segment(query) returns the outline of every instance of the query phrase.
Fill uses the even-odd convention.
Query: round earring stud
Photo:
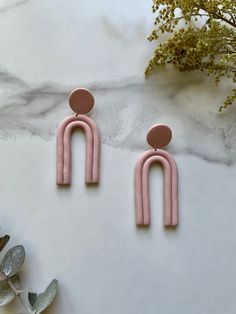
[[[88,113],[93,109],[94,103],[94,98],[91,92],[88,90],[84,88],[78,88],[74,90],[73,90],[69,96],[69,104],[72,110],[79,114],[84,114]]]
[[[163,124],[155,124],[157,125],[153,125],[148,131],[147,136],[146,138],[149,145],[156,149],[157,148],[162,148],[168,145],[172,138],[172,133],[171,129],[167,126]]]

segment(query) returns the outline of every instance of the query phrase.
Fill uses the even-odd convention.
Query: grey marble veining
[[[12,10],[27,3],[32,0],[17,0],[11,1],[13,0],[8,1],[4,0],[6,1],[1,1],[0,6],[0,14],[3,13],[5,13],[9,11],[10,10]]]
[[[236,153],[236,148],[234,144],[236,140],[236,109],[232,107],[221,114],[217,112],[217,107],[207,102],[209,95],[207,83],[202,81],[204,77],[197,75],[183,75],[182,80],[178,79],[178,73],[174,72],[170,73],[171,78],[163,72],[163,76],[156,83],[157,77],[147,80],[139,78],[129,78],[121,81],[95,82],[85,84],[86,87],[92,90],[96,98],[95,110],[91,115],[96,122],[100,129],[103,143],[116,147],[132,150],[145,149],[147,145],[145,139],[146,132],[152,124],[162,122],[170,125],[174,135],[170,150],[177,154],[192,154],[209,161],[231,164],[235,161]],[[66,116],[72,113],[67,104],[68,92],[74,87],[62,86],[50,83],[31,86],[19,78],[3,70],[0,73],[1,89],[0,128],[1,138],[34,135],[47,139],[56,134],[56,125]],[[196,97],[194,109],[192,102],[192,98],[188,99],[192,89],[202,91],[198,93],[192,93],[190,97]],[[219,94],[213,83],[210,89]],[[204,104],[200,103],[204,97]],[[163,88],[164,92],[160,93]]]

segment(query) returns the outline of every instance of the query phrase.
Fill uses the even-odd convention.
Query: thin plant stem
[[[19,300],[23,306],[27,311],[27,312],[31,314],[34,313],[31,309],[32,308],[29,308],[27,304],[26,305],[21,295],[21,294],[20,292],[17,296]]]
[[[7,281],[10,287],[14,293],[16,295],[23,306],[27,311],[28,313],[33,314],[34,312],[32,310],[24,301],[21,294],[22,294],[22,291],[19,291],[12,281],[10,280],[12,279],[8,278]]]

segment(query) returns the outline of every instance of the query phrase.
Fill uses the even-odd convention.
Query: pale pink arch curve
[[[161,162],[164,168],[164,201],[166,201],[167,193],[170,193],[168,202],[164,204],[165,207],[164,224],[174,226],[178,225],[178,180],[177,167],[174,158],[166,151],[159,149],[157,150],[149,150],[144,153],[140,158],[137,163],[135,169],[135,195],[136,217],[136,225],[147,225],[150,223],[149,202],[149,184],[148,179],[149,169],[154,159],[150,159],[150,160],[146,165],[145,163],[152,157],[163,157],[156,160]],[[168,209],[171,203],[171,214],[170,216]],[[144,201],[145,203],[145,215],[144,212]],[[168,168],[167,162],[170,166]],[[170,174],[168,173],[170,168]]]
[[[149,225],[150,223],[150,208],[149,185],[149,174],[151,165],[155,162],[160,162],[164,169],[164,226],[168,226],[172,225],[172,203],[171,188],[172,190],[171,183],[171,170],[169,162],[163,157],[161,156],[153,156],[148,158],[145,162],[143,167],[142,180],[143,203],[143,224],[145,225]]]
[[[75,121],[68,124],[65,130],[64,137],[64,157],[63,178],[63,184],[70,184],[71,182],[71,150],[72,152],[71,145],[71,140],[72,134],[74,129],[78,128],[82,128],[85,132],[86,138],[86,156],[85,177],[85,183],[87,184],[92,183],[92,178],[93,156],[93,137],[92,132],[89,126],[89,125],[82,121]]]
[[[74,116],[68,117],[62,121],[58,128],[57,135],[57,157],[56,178],[56,182],[58,185],[65,184],[69,184],[71,175],[70,172],[70,154],[71,150],[70,145],[70,139],[72,130],[76,127],[74,123],[70,126],[71,123],[76,122],[84,122],[78,125],[78,127],[82,127],[85,131],[86,135],[86,160],[85,183],[99,183],[99,175],[100,153],[100,137],[98,129],[96,125],[92,119],[84,115],[78,115]],[[66,158],[66,164],[65,161],[65,156]],[[67,131],[67,127],[69,128]]]

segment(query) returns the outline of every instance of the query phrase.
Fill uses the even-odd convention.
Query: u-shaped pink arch
[[[71,132],[76,126],[75,122],[82,122],[76,127],[81,127],[85,130],[86,136],[86,160],[85,183],[99,183],[100,146],[100,137],[98,129],[96,125],[92,119],[84,115],[78,115],[74,116],[68,117],[62,121],[58,128],[57,135],[57,157],[56,178],[56,182],[58,185],[63,184],[69,184],[71,175],[70,172],[70,160],[71,156],[70,154],[71,150],[70,145]]]
[[[71,140],[72,134],[74,129],[78,128],[82,128],[85,132],[86,138],[86,156],[85,177],[85,183],[87,184],[92,183],[93,158],[93,137],[92,132],[89,126],[89,125],[82,121],[73,121],[67,125],[64,135],[64,157],[63,178],[63,184],[70,184],[71,182],[71,150],[72,152],[71,145]]]
[[[150,222],[149,190],[149,184],[148,180],[149,176],[149,170],[151,165],[155,160],[153,157],[161,157],[156,160],[157,161],[161,162],[164,168],[164,210],[164,224],[167,226],[174,226],[178,225],[178,180],[177,167],[174,158],[166,151],[158,149],[159,150],[150,150],[145,152],[140,158],[137,162],[135,169],[135,195],[136,217],[136,225],[148,225]],[[166,203],[167,196],[170,192],[169,201]],[[168,208],[171,203],[171,210]],[[168,174],[170,168],[170,177]],[[168,168],[167,162],[170,166]]]
[[[171,193],[172,189],[171,184],[171,168],[169,163],[164,157],[160,156],[153,156],[148,158],[145,162],[143,167],[142,180],[143,205],[143,225],[149,225],[150,223],[150,207],[149,184],[149,174],[151,165],[155,162],[158,162],[162,164],[164,171],[164,226],[168,226],[172,225],[172,197]]]

